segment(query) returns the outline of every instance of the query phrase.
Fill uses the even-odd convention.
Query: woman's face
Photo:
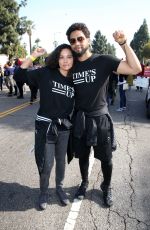
[[[59,68],[61,72],[66,73],[64,72],[68,73],[68,71],[72,68],[73,64],[73,56],[71,51],[69,50],[71,49],[64,48],[66,49],[62,49],[61,53],[60,51],[59,62]]]

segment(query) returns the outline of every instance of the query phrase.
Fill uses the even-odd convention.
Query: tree
[[[11,0],[1,0],[0,11],[0,43],[2,47],[1,48],[1,53],[4,53],[8,55],[11,55],[14,50],[15,47],[14,44],[18,44],[19,40],[18,39],[18,34],[16,30],[15,29],[17,25],[19,20],[18,13],[18,5],[15,1]]]
[[[15,48],[17,48],[16,55],[15,54],[16,58],[25,58],[27,54],[26,48],[22,45],[19,45]]]
[[[110,54],[114,56],[116,55],[116,50],[113,44],[112,46],[109,42],[107,45],[107,54]]]
[[[115,51],[116,51],[114,46],[109,43],[107,43],[107,40],[105,36],[101,34],[100,30],[99,29],[96,33],[92,42],[92,52],[102,54],[110,54],[115,55]]]
[[[15,0],[1,0],[0,9],[0,42],[1,46],[0,51],[2,53],[4,53],[10,57],[14,56],[17,51],[17,47],[20,43],[20,34],[18,29],[20,24],[20,28],[21,26],[21,22],[19,16],[19,11],[20,7],[25,6],[27,0],[23,0],[19,5]]]
[[[39,45],[40,39],[38,37],[35,41],[36,45],[37,48]]]
[[[32,44],[31,39],[32,35],[32,31],[34,28],[35,27],[32,21],[31,20],[27,20],[26,23],[26,31],[29,37],[29,41],[30,53],[31,55],[32,49]]]
[[[25,7],[27,4],[27,0],[21,0],[20,5],[19,3],[19,8],[23,6]]]
[[[140,61],[142,62],[143,57],[142,54],[143,49],[145,44],[148,43],[149,39],[150,39],[148,29],[147,23],[145,18],[143,22],[143,23],[140,27],[139,29],[134,35],[133,39],[130,44],[133,49],[135,52]]]
[[[142,54],[144,58],[145,57],[146,59],[150,59],[150,42],[148,42],[143,48]]]
[[[25,34],[26,33],[27,33],[29,37],[29,41],[30,53],[31,53],[33,49],[32,44],[31,38],[32,36],[32,31],[35,27],[35,24],[34,26],[33,21],[29,20],[27,20],[27,17],[21,17],[19,22],[17,26],[18,33],[21,35]],[[38,43],[40,41],[39,39]]]
[[[21,36],[27,32],[27,17],[25,16],[20,18],[19,17],[19,21],[17,25],[17,28],[16,28],[19,35],[21,35]]]
[[[100,30],[98,30],[95,35],[94,38],[94,40],[92,42],[92,49],[94,53],[105,54],[106,54],[107,50],[107,41],[106,37],[101,34]]]

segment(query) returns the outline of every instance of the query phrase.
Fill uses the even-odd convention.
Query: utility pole
[[[55,49],[58,45],[58,42],[56,38],[57,36],[55,35],[60,34],[62,33],[60,32],[54,32],[54,40],[53,45],[54,43],[54,47]]]

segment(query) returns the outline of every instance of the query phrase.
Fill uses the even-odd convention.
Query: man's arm
[[[131,47],[127,44],[127,40],[123,32],[121,31],[115,31],[117,32],[113,33],[113,36],[116,42],[120,45],[124,52],[126,57],[126,59],[125,61],[121,61],[117,69],[117,73],[120,74],[126,74],[126,75],[130,74],[135,75],[140,72],[141,72],[141,65],[136,55]]]

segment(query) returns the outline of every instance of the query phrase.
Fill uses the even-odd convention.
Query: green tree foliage
[[[7,55],[11,58],[12,56],[16,56],[17,48],[20,43],[20,35],[21,35],[26,32],[26,30],[22,30],[21,32],[21,24],[23,24],[25,19],[21,18],[20,20],[19,15],[19,11],[20,7],[25,6],[27,1],[28,0],[22,0],[20,4],[19,4],[14,0],[1,0],[0,7],[0,53],[3,53]]]
[[[1,0],[0,9],[0,36],[1,52],[6,54],[9,55],[10,55],[15,47],[14,44],[18,44],[18,34],[16,30],[15,29],[19,21],[18,12],[19,8],[17,3],[15,1],[11,0]]]
[[[148,42],[143,48],[142,54],[144,58],[149,59],[150,59],[150,42]]]
[[[25,58],[27,54],[27,52],[24,46],[19,44],[18,46],[17,44],[16,50],[16,54],[15,52],[16,58]]]
[[[147,23],[145,18],[143,22],[143,23],[140,27],[139,29],[134,35],[133,39],[130,44],[133,49],[135,52],[140,61],[142,62],[143,57],[142,54],[143,49],[145,45],[146,44],[147,44],[150,38],[149,35]]]
[[[110,54],[115,55],[115,51],[116,51],[114,46],[109,43],[107,43],[107,40],[105,36],[101,34],[100,30],[99,29],[96,33],[92,42],[92,52],[100,54]]]
[[[116,50],[113,44],[111,45],[109,42],[107,45],[107,53],[112,55],[115,56],[116,56]]]
[[[19,18],[19,21],[16,28],[19,35],[22,35],[26,33],[27,31],[27,26],[28,24],[27,17],[24,16],[24,17]]]
[[[19,8],[23,6],[25,7],[27,4],[27,0],[21,0],[19,6]]]

